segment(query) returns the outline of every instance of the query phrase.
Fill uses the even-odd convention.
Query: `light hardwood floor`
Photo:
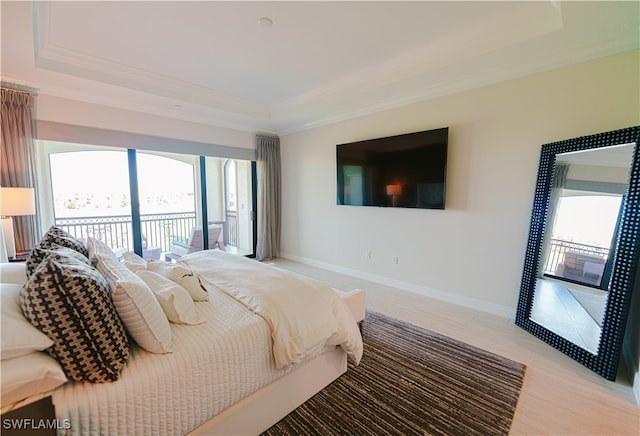
[[[272,263],[279,267],[321,280],[338,289],[347,290],[361,288],[367,292],[367,308],[387,314],[465,342],[527,365],[527,370],[511,430],[511,435],[640,435],[640,409],[636,404],[628,375],[622,374],[616,382],[609,382],[517,327],[512,320],[462,307],[354,277],[283,259],[278,259]]]

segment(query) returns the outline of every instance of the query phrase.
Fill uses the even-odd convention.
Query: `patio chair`
[[[161,253],[161,247],[157,246],[149,246],[146,236],[142,234],[142,257],[145,259],[160,259]]]
[[[596,286],[600,285],[606,264],[607,259],[599,256],[583,253],[571,251],[566,251],[563,262],[557,265],[556,274],[557,276],[587,284],[591,284]]]
[[[178,241],[174,241],[171,248],[171,252],[165,255],[165,261],[176,260],[187,254],[203,250],[203,233],[201,227],[194,227],[191,232],[190,236],[186,243]],[[209,249],[213,249],[217,248],[223,251],[225,250],[223,242],[219,240],[222,231],[222,227],[217,225],[208,225],[208,241]]]

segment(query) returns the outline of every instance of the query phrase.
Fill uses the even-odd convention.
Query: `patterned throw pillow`
[[[60,246],[72,249],[83,255],[84,257],[88,258],[88,252],[84,242],[74,237],[69,233],[53,225],[45,234],[34,249],[30,257],[27,261],[26,269],[28,278],[32,274],[40,263],[46,256],[46,254],[38,250],[45,250]]]
[[[20,294],[21,306],[25,316],[33,325],[45,333],[55,343],[46,351],[59,362],[68,377],[73,380],[98,383],[118,380],[120,372],[127,360],[129,352],[128,338],[122,323],[115,310],[107,284],[104,278],[94,267],[71,256],[66,257],[57,253],[44,259],[32,274]]]
[[[55,244],[49,244],[49,246],[45,248],[39,244],[33,248],[26,265],[27,277],[30,277],[42,261],[44,261],[47,257],[52,256],[57,258],[64,257],[72,257],[81,262],[90,265],[89,259],[79,252],[73,249]]]

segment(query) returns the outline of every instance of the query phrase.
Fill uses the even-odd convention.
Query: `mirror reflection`
[[[546,226],[530,319],[593,354],[597,354],[603,317],[607,302],[609,282],[613,268],[616,236],[620,222],[620,211],[627,188],[635,144],[625,144],[556,155],[549,197]]]

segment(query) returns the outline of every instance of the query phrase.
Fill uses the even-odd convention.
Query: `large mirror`
[[[640,126],[542,145],[531,223],[516,317],[516,324],[609,380],[615,381],[640,252],[640,175],[639,160]]]

